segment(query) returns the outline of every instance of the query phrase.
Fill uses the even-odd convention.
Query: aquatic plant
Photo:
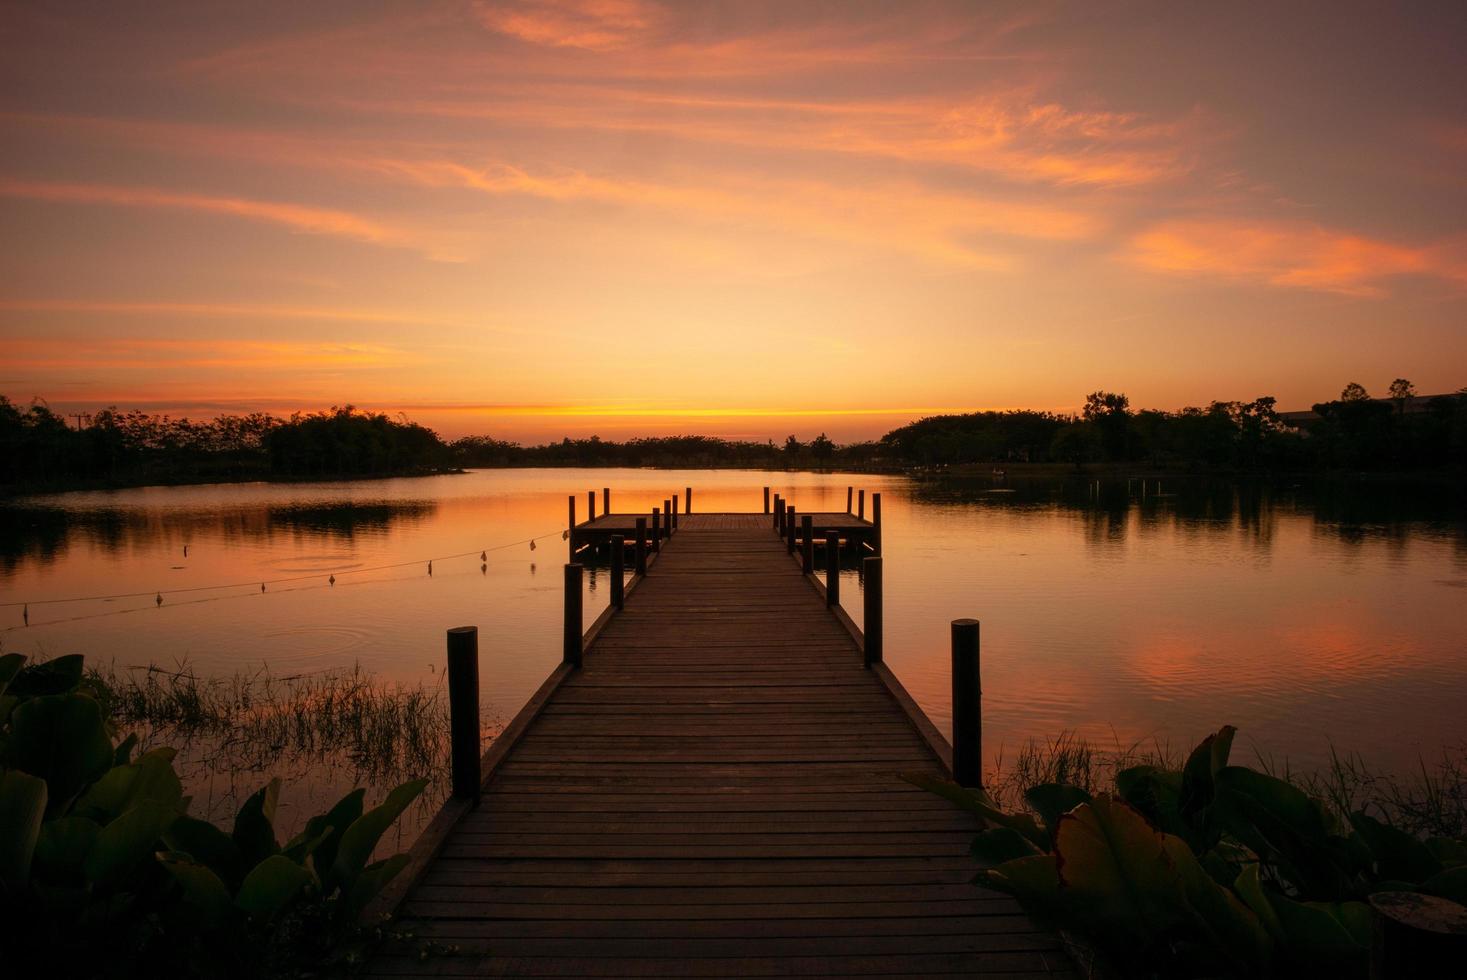
[[[1453,835],[1422,838],[1358,809],[1341,816],[1330,804],[1271,774],[1228,762],[1235,729],[1229,726],[1202,740],[1179,769],[1153,764],[1133,765],[1114,773],[1115,792],[1093,794],[1088,788],[1053,782],[1030,786],[1024,794],[1027,811],[1005,812],[986,793],[915,775],[907,778],[978,814],[987,826],[973,842],[973,854],[993,865],[974,880],[1017,897],[1027,908],[1085,936],[1125,976],[1243,976],[1298,975],[1365,976],[1371,944],[1372,918],[1366,899],[1382,892],[1414,891],[1467,904],[1467,841]]]
[[[363,790],[354,790],[282,845],[274,826],[281,781],[271,780],[240,807],[228,832],[191,815],[170,747],[157,747],[138,755],[135,735],[118,741],[109,717],[109,689],[84,674],[83,657],[71,656],[29,666],[18,653],[0,657],[0,903],[7,931],[5,959],[18,975],[134,976],[153,975],[249,977],[319,972],[348,962],[362,938],[358,924],[363,908],[408,862],[403,853],[371,861],[381,838],[428,782],[412,780],[394,788],[378,806],[366,810]]]

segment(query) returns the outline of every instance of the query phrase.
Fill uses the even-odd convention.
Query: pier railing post
[[[679,495],[674,494],[671,499],[671,517],[670,532],[676,532],[679,528]]]
[[[777,534],[783,534],[784,510],[784,504],[780,494],[776,493],[773,496],[773,527]]]
[[[624,564],[625,538],[620,535],[614,535],[610,538],[611,594],[611,605],[618,609],[624,608]]]
[[[873,551],[879,555],[882,550],[882,528],[881,505],[881,494],[877,492],[872,495]]]
[[[674,523],[672,513],[671,498],[665,498],[663,504],[664,526],[664,537],[670,537],[674,529]]]
[[[476,806],[481,793],[479,706],[478,649],[477,626],[464,626],[447,630],[447,660],[450,719],[450,743],[453,796],[472,800]]]
[[[583,623],[583,609],[582,588],[583,566],[577,563],[566,563],[565,568],[564,627],[563,662],[579,669],[582,663]]]
[[[787,551],[791,554],[795,554],[796,544],[796,519],[797,513],[794,505],[790,504],[786,506],[785,523],[785,535],[787,539]]]
[[[770,513],[771,498],[770,497],[770,487],[766,486],[763,489],[763,512],[766,514]]]
[[[825,534],[826,560],[826,598],[827,606],[836,607],[840,606],[840,563],[839,552],[840,532],[836,529],[826,529]]]
[[[661,526],[661,515],[659,507],[652,507],[651,535],[651,549],[653,553],[660,553]]]
[[[853,513],[853,487],[849,486],[847,487],[846,506],[846,513]]]
[[[602,489],[602,513],[609,516],[611,512],[610,505],[610,489],[608,487]]]
[[[858,491],[858,502],[857,517],[860,519],[864,519],[865,513],[865,502],[866,492],[864,488]]]
[[[636,533],[635,542],[635,574],[644,577],[647,573],[647,521],[645,517],[636,517],[635,522]]]
[[[593,522],[596,518],[596,511],[597,495],[593,489],[588,492],[588,505],[587,518],[588,522]]]
[[[864,619],[863,628],[865,665],[869,667],[883,660],[883,621],[882,574],[882,558],[878,556],[864,558],[862,563],[864,571]]]
[[[967,787],[982,787],[981,701],[979,620],[959,619],[951,622],[952,668],[953,757],[953,778],[959,785]]]
[[[814,549],[813,530],[813,516],[808,514],[801,517],[802,549],[802,569],[805,574],[812,574],[814,565],[813,556]]]
[[[693,492],[691,487],[685,487],[685,494],[684,498],[685,506],[685,513],[689,515],[693,513]]]

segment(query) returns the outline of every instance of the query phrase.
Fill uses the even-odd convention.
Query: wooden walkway
[[[1011,979],[1077,975],[1053,935],[1036,928],[1011,898],[970,884],[977,866],[967,852],[976,827],[970,815],[898,778],[903,771],[947,772],[904,694],[864,667],[856,640],[829,610],[761,515],[686,515],[652,568],[590,643],[581,669],[559,671],[501,740],[511,744],[491,765],[481,804],[457,819],[398,907],[402,926],[417,938],[387,944],[365,970],[367,976],[578,976],[991,975]],[[459,946],[455,955],[417,956],[422,941]]]

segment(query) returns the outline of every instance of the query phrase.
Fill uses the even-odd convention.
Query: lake
[[[1198,480],[958,479],[781,472],[527,469],[348,483],[216,485],[59,494],[8,502],[0,512],[0,646],[40,657],[77,653],[136,677],[150,665],[207,677],[321,678],[359,667],[381,684],[440,687],[446,627],[479,626],[485,735],[510,719],[559,660],[566,496],[608,486],[616,512],[644,511],[692,485],[695,511],[759,510],[765,484],[806,510],[843,510],[848,484],[883,493],[887,662],[940,728],[950,723],[948,621],[969,616],[981,619],[985,749],[991,764],[1029,741],[1073,731],[1105,747],[1160,743],[1182,750],[1226,722],[1241,728],[1235,752],[1312,768],[1327,760],[1332,743],[1397,772],[1467,742],[1467,517],[1459,491],[1353,484],[1270,486]],[[218,818],[275,771],[293,780],[282,805],[286,824],[357,783],[391,781],[364,759],[342,757],[302,736],[278,735],[275,744],[243,752],[226,737],[190,741],[179,758],[198,809]],[[603,567],[586,575],[586,623],[607,605],[608,573]],[[843,580],[844,605],[860,620],[859,577],[852,567]],[[411,836],[427,804],[403,828]]]

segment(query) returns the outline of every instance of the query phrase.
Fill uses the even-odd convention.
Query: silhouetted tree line
[[[986,412],[925,418],[893,430],[877,441],[838,445],[824,434],[804,443],[791,434],[782,444],[692,436],[641,438],[616,443],[595,437],[530,446],[477,435],[446,444],[431,430],[406,420],[344,407],[282,419],[263,413],[196,421],[108,409],[80,418],[76,428],[38,401],[23,409],[0,395],[0,486],[28,487],[300,477],[377,476],[439,472],[459,466],[575,466],[808,468],[1042,462],[1061,463],[1130,462],[1224,470],[1467,468],[1467,391],[1421,400],[1407,380],[1397,379],[1387,399],[1373,399],[1358,383],[1347,386],[1339,399],[1317,404],[1308,419],[1281,419],[1272,396],[1172,411],[1132,410],[1125,394],[1093,391],[1078,416],[1030,411]]]
[[[1338,399],[1314,405],[1312,419],[1281,419],[1273,396],[1247,401],[1216,401],[1205,407],[1188,407],[1176,412],[1131,410],[1127,395],[1104,391],[1091,392],[1079,416],[1026,411],[987,412],[926,418],[885,434],[880,444],[900,461],[929,465],[1019,462],[1137,462],[1198,468],[1246,470],[1329,469],[1402,469],[1467,466],[1467,391],[1420,400],[1409,381],[1397,378],[1387,399],[1374,399],[1356,382],[1347,386]]]
[[[201,482],[288,477],[392,475],[438,471],[453,466],[452,453],[431,429],[348,407],[282,419],[268,414],[228,415],[205,421],[107,409],[75,418],[76,427],[38,400],[24,409],[0,395],[0,485],[41,488],[82,485]]]

